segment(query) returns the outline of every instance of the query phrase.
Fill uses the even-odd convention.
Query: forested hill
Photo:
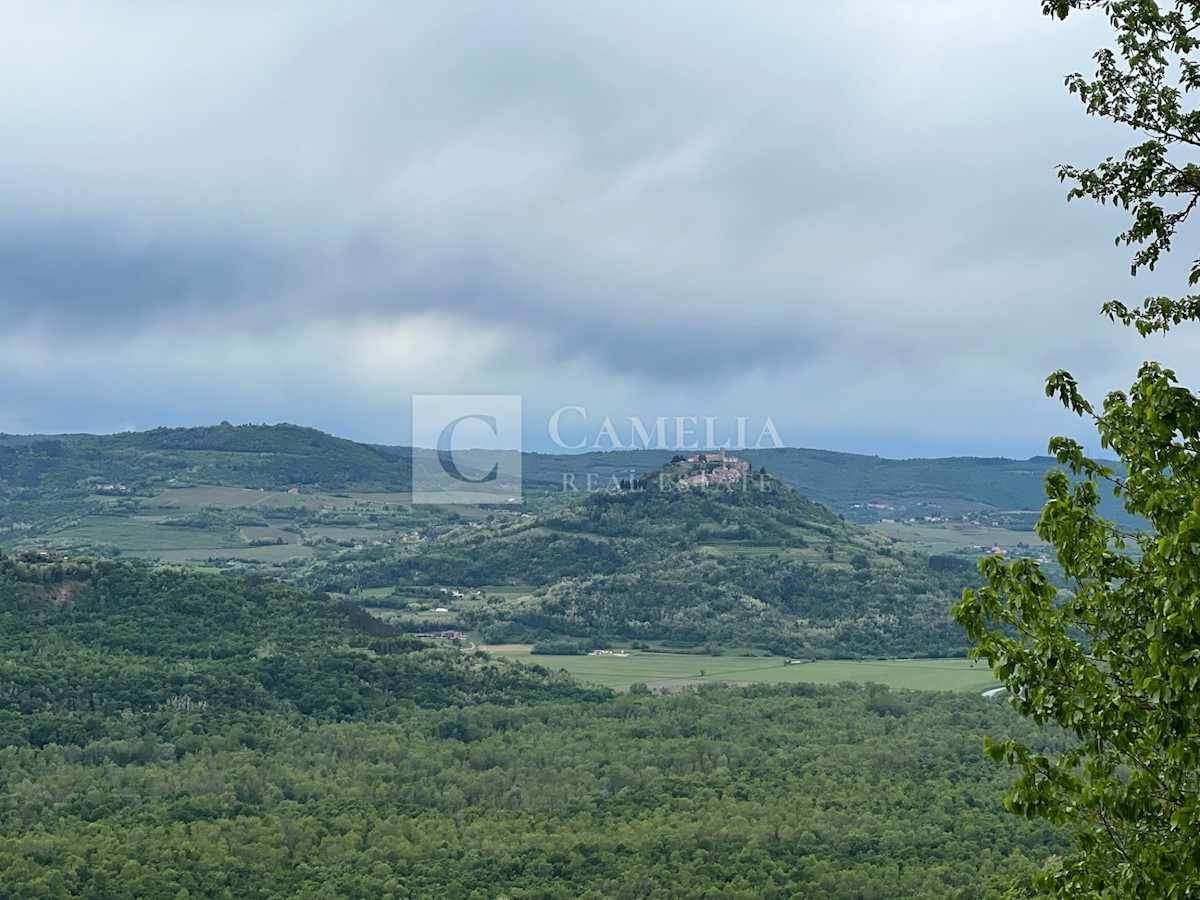
[[[866,524],[887,519],[941,517],[989,520],[998,515],[1030,527],[1045,502],[1044,476],[1057,465],[1051,457],[1039,456],[1025,460],[969,457],[893,459],[876,456],[823,450],[787,447],[775,449],[736,451],[742,458],[851,520]],[[585,484],[589,475],[600,486],[631,471],[653,470],[667,463],[674,453],[667,450],[629,450],[575,454],[525,454],[524,467],[527,495],[552,497],[567,488]],[[1102,491],[1101,510],[1106,517],[1136,528],[1138,524],[1107,492]]]
[[[155,430],[112,435],[0,436],[0,499],[22,503],[31,512],[60,498],[78,505],[99,485],[123,484],[132,492],[156,489],[171,482],[274,490],[294,486],[330,491],[403,492],[411,487],[411,448],[365,445],[297,425],[222,425]],[[1024,460],[961,458],[897,460],[820,450],[782,448],[741,452],[748,461],[854,521],[936,514],[956,516],[981,511],[1038,511],[1044,502],[1042,479],[1054,462],[1045,456]],[[561,501],[590,478],[600,487],[615,477],[659,468],[674,455],[661,449],[575,454],[524,454],[524,474],[527,499]],[[1127,517],[1123,510],[1106,498],[1104,513],[1120,521]]]
[[[423,706],[536,699],[540,696],[592,697],[595,693],[572,683],[545,680],[520,669],[501,668],[466,655],[429,652],[422,643],[406,637],[370,636],[352,626],[347,608],[328,597],[270,581],[237,579],[178,569],[152,569],[137,563],[90,560],[45,560],[30,554],[15,558],[0,557],[0,657],[5,668],[0,700],[0,746],[37,744],[82,745],[113,728],[111,717],[126,713],[165,725],[180,710],[200,711],[207,726],[231,727],[249,710],[312,716],[327,720],[386,714],[397,702]]]
[[[429,541],[344,555],[312,572],[313,586],[332,591],[393,587],[395,599],[377,598],[371,602],[403,609],[415,593],[483,589],[485,600],[463,605],[459,621],[492,642],[574,639],[603,646],[608,641],[662,641],[762,648],[794,657],[952,655],[965,651],[966,643],[947,613],[964,585],[978,580],[970,562],[919,555],[849,522],[770,476],[754,473],[734,486],[679,487],[687,465],[674,465],[626,490],[594,492],[547,513],[489,526],[464,526]]]
[[[410,482],[408,455],[337,438],[314,429],[292,425],[232,425],[226,423],[209,427],[162,429],[106,435],[8,437],[0,443],[0,483],[13,488],[36,488],[52,492],[84,488],[95,482],[121,483],[133,490],[174,480],[203,484],[270,489],[298,485],[337,490],[408,490]]]

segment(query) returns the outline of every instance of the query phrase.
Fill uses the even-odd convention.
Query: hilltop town
[[[705,487],[713,485],[730,485],[742,482],[750,470],[750,463],[737,457],[729,456],[725,448],[721,448],[717,453],[699,453],[685,460],[692,471],[680,477],[677,485]]]

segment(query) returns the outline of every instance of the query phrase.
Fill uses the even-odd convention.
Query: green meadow
[[[617,688],[642,682],[660,690],[708,682],[793,683],[837,684],[842,682],[883,684],[899,689],[968,692],[981,692],[998,685],[985,665],[965,659],[828,660],[785,664],[785,660],[777,657],[745,657],[665,654],[628,651],[628,656],[572,656],[532,655],[526,647],[491,651],[495,656],[543,666],[552,670],[563,669],[582,680]]]
[[[217,529],[199,529],[175,527],[164,524],[159,517],[142,517],[122,518],[97,516],[81,519],[78,525],[58,531],[47,543],[53,546],[73,549],[78,545],[98,544],[118,547],[124,552],[134,555],[156,555],[161,551],[172,550],[198,552],[211,550],[239,548],[245,544],[240,535],[233,527]]]

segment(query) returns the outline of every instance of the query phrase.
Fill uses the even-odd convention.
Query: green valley
[[[974,695],[804,684],[736,688],[713,685],[664,697],[589,688],[538,665],[500,665],[482,654],[427,647],[358,618],[375,636],[352,627],[349,608],[326,597],[278,584],[107,561],[47,561],[0,558],[0,881],[7,895],[33,898],[516,897],[950,897],[1000,900],[1066,847],[1062,834],[1005,813],[1000,804],[1008,775],[980,756],[980,734],[1015,735],[1053,750],[1056,738],[1018,719],[1005,704]]]
[[[619,650],[560,656],[531,653],[533,645],[503,645],[499,648],[483,647],[494,656],[538,665],[554,670],[564,670],[586,682],[602,684],[626,691],[634,684],[644,684],[651,690],[668,691],[721,682],[744,684],[881,684],[893,689],[948,691],[982,693],[998,686],[990,672],[983,665],[963,658],[945,659],[894,659],[795,661],[768,656],[712,655]]]
[[[963,656],[966,644],[947,614],[963,586],[976,583],[974,539],[1026,535],[1015,520],[860,522],[859,503],[881,504],[877,490],[837,493],[839,509],[807,497],[774,471],[802,477],[780,457],[771,462],[644,453],[530,457],[524,504],[411,505],[406,494],[411,467],[430,464],[421,454],[359,445],[293,426],[221,426],[119,435],[0,440],[0,604],[0,885],[20,897],[735,897],[1001,897],[1030,894],[1030,879],[1067,848],[1066,835],[1002,810],[1006,774],[980,755],[981,735],[1014,736],[1053,752],[1061,738],[1017,718],[1002,698],[980,696],[995,682]],[[595,476],[597,490],[563,490],[556,465]],[[1039,552],[1019,539],[1010,552]]]

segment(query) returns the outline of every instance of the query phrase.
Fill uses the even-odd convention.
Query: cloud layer
[[[1103,390],[1125,382],[1148,349],[1095,315],[1101,301],[1130,291],[1125,254],[1110,247],[1121,222],[1099,210],[1065,204],[1054,166],[1119,151],[1123,138],[1088,120],[1060,87],[1063,73],[1084,67],[1103,35],[1087,24],[1053,25],[1031,4],[855,1],[843,4],[483,4],[156,4],[149,7],[13,4],[0,40],[0,396],[0,431],[98,430],[227,420],[304,422],[362,440],[403,442],[412,392],[520,392],[526,399],[528,442],[545,447],[544,419],[560,405],[586,405],[594,416],[772,416],[787,443],[892,454],[1039,453],[1050,433],[1077,428],[1041,396],[1044,375],[1064,365]]]

